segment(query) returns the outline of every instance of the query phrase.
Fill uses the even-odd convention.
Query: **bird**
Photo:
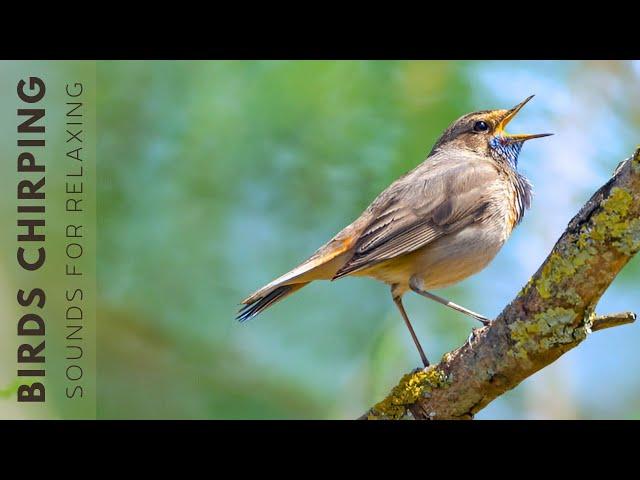
[[[339,232],[306,260],[245,298],[236,318],[242,322],[252,318],[315,280],[337,280],[347,276],[365,276],[383,282],[390,287],[391,296],[414,342],[425,368],[429,366],[429,361],[418,339],[402,302],[404,293],[413,292],[442,304],[480,321],[485,326],[490,324],[490,319],[430,292],[455,284],[484,269],[497,254],[529,208],[532,200],[532,186],[528,179],[518,171],[518,160],[523,145],[526,141],[552,134],[507,134],[504,128],[531,99],[532,95],[510,109],[481,110],[463,115],[446,128],[425,160],[381,192],[358,218]]]

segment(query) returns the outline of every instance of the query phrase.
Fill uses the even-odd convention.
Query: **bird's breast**
[[[424,247],[400,257],[376,264],[369,268],[355,274],[369,276],[389,284],[408,285],[412,277],[417,277],[423,281],[426,288],[442,288],[456,283],[483,269],[496,255],[504,243],[504,231],[505,227],[494,220],[489,220],[485,222],[470,225],[457,232],[442,237]]]
[[[494,219],[488,219],[484,222],[470,225],[455,233],[440,239],[420,252],[415,252],[420,258],[416,264],[417,268],[416,275],[422,279],[427,288],[442,288],[456,283],[478,272],[487,266],[499,251],[506,239],[504,222],[499,222]]]
[[[530,206],[532,194],[532,190],[531,185],[525,177],[515,172],[510,172],[506,180],[502,182],[505,194],[501,197],[506,222],[505,239],[510,235],[513,229],[522,219],[526,211]]]

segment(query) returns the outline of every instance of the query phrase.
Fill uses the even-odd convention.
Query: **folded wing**
[[[332,278],[339,278],[379,263],[414,251],[425,246],[446,234],[457,231],[474,222],[481,220],[487,213],[492,188],[500,173],[490,162],[472,162],[466,155],[456,157],[440,158],[436,157],[418,167],[394,183],[373,202],[366,213],[372,219],[356,241],[353,255]]]

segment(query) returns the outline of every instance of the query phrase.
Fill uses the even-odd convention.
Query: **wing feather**
[[[471,162],[467,155],[442,159],[436,158],[421,165],[394,183],[373,202],[367,212],[371,220],[355,243],[353,257],[334,275],[336,279],[380,262],[412,252],[451,232],[456,231],[482,218],[489,203],[489,187],[497,178],[498,172],[494,166],[487,162]]]

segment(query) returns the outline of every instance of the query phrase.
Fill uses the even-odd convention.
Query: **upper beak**
[[[508,111],[507,113],[498,125],[497,132],[502,134],[505,143],[523,142],[531,139],[544,137],[554,135],[550,133],[534,134],[508,134],[503,130],[506,126],[516,115],[535,95],[531,95],[523,101]]]

